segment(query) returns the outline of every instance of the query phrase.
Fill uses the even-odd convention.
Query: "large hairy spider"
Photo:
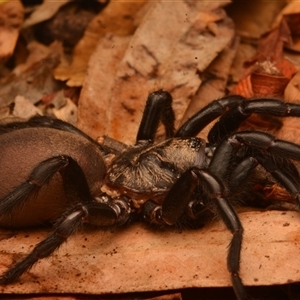
[[[274,99],[245,99],[240,96],[229,96],[212,102],[194,115],[174,133],[174,117],[171,94],[160,90],[149,95],[134,146],[128,146],[114,140],[106,139],[100,145],[74,127],[64,122],[43,117],[35,117],[24,123],[13,123],[0,127],[0,174],[1,178],[0,197],[0,226],[9,227],[20,227],[36,225],[48,221],[56,221],[54,231],[42,241],[24,258],[10,267],[0,278],[0,284],[8,284],[14,282],[40,259],[50,255],[75,232],[80,225],[87,223],[102,227],[107,226],[123,225],[136,216],[140,216],[150,223],[172,225],[186,219],[196,219],[200,217],[203,208],[207,208],[222,219],[232,234],[228,252],[227,264],[237,298],[246,299],[247,295],[239,274],[240,258],[243,230],[240,220],[233,207],[240,188],[258,169],[264,169],[287,190],[299,206],[300,196],[300,184],[299,175],[292,160],[300,160],[300,146],[290,142],[275,139],[272,135],[257,131],[237,131],[241,123],[254,113],[283,117],[290,116],[300,116],[300,105],[284,102]],[[207,142],[195,136],[207,125],[219,116],[219,120],[210,130]],[[158,143],[154,143],[156,133],[160,122],[164,125],[167,139]]]

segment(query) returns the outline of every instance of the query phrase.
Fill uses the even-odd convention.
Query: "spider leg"
[[[300,186],[299,173],[295,178],[295,174],[286,166],[286,168],[280,168],[279,170],[278,166],[274,160],[275,159],[269,158],[258,158],[259,163],[268,171],[279,184],[285,188],[294,199],[296,204],[298,205],[298,208],[300,208]]]
[[[272,99],[256,99],[254,100],[250,100],[244,101],[237,105],[231,109],[221,117],[217,123],[212,127],[208,135],[208,140],[210,144],[215,145],[219,143],[224,137],[236,131],[243,121],[250,117],[254,113],[263,114],[278,117],[300,117],[300,105],[292,103],[287,103],[280,100]]]
[[[157,129],[160,121],[162,122],[165,128],[166,132],[166,137],[169,138],[173,136],[174,132],[174,128],[175,116],[172,107],[172,96],[166,91],[159,90],[150,94],[149,95],[145,107],[142,118],[136,138],[136,142],[143,140],[154,140]]]
[[[195,136],[207,125],[218,117],[221,116],[218,122],[211,129],[208,136],[208,140],[212,146],[219,143],[225,136],[234,132],[238,129],[242,122],[249,118],[254,113],[264,114],[277,117],[300,116],[300,105],[292,103],[288,103],[275,99],[257,99],[247,100],[241,96],[235,95],[231,95],[211,102],[211,103],[195,114],[183,124],[181,126],[175,134],[176,137],[182,137]],[[228,113],[225,109],[229,109]]]
[[[232,239],[229,248],[227,260],[227,267],[231,275],[232,282],[238,299],[247,299],[246,292],[239,275],[240,257],[243,229],[242,225],[236,213],[230,203],[226,199],[224,185],[208,170],[196,168],[191,168],[184,173],[175,183],[168,193],[161,207],[149,201],[145,204],[146,208],[147,218],[155,222],[155,223],[172,225],[175,224],[183,213],[190,200],[192,194],[199,182],[207,187],[210,192],[210,198],[215,205],[223,221],[232,234]]]
[[[144,218],[150,223],[165,224],[172,225],[176,223],[184,212],[187,206],[191,199],[192,194],[198,183],[197,177],[194,176],[192,172],[189,170],[182,174],[167,194],[163,202],[162,206],[152,201],[147,201],[144,205]]]
[[[32,171],[27,180],[16,187],[9,193],[5,197],[0,200],[0,215],[12,213],[15,208],[22,207],[31,198],[37,196],[38,193],[42,186],[46,185],[57,172],[61,173],[68,200],[73,203],[84,202],[90,201],[92,197],[90,194],[89,187],[84,174],[81,168],[75,160],[70,157],[65,155],[55,156],[47,159],[38,164]]]
[[[256,153],[251,156],[247,157],[240,162],[231,173],[229,177],[228,182],[229,191],[234,194],[234,193],[238,188],[243,187],[244,189],[244,183],[254,169],[260,164],[281,186],[285,188],[290,195],[294,198],[296,204],[300,207],[300,180],[299,173],[296,168],[293,162],[288,160],[283,161],[279,158],[275,156],[270,156],[264,157],[263,153]],[[257,200],[257,204],[260,204],[259,199],[254,199]]]
[[[55,223],[55,231],[34,247],[34,248],[25,258],[14,264],[5,272],[0,277],[0,284],[5,285],[14,282],[25,272],[41,259],[49,256],[63,244],[69,237],[75,233],[82,224],[87,222],[91,223],[95,223],[100,226],[110,226],[116,224],[123,224],[128,219],[129,211],[126,212],[122,209],[127,205],[121,201],[123,200],[119,200],[114,203],[104,203],[92,201],[85,204],[79,204],[67,210],[59,220]]]
[[[68,165],[68,160],[72,159],[65,156],[55,156],[57,157],[52,157],[42,162],[36,167],[34,168],[29,177],[26,181],[15,188],[3,198],[0,201],[0,215],[4,214],[8,214],[12,212],[14,208],[21,207],[19,206],[25,205],[29,198],[36,195],[42,186],[47,184],[53,176],[54,174],[58,172],[64,168]]]
[[[252,148],[254,144],[258,148],[260,148],[265,151],[271,153],[271,156],[264,156],[263,153],[257,156],[258,162],[272,175],[274,179],[286,189],[295,200],[296,204],[300,207],[300,185],[299,174],[296,168],[292,162],[285,160],[285,167],[277,167],[280,166],[280,157],[282,156],[288,159],[300,160],[300,146],[290,142],[274,139],[276,138],[271,135],[263,133],[259,133],[255,134],[247,132],[242,132],[237,135],[237,139],[241,142],[247,144],[249,143]],[[260,141],[264,141],[259,146],[255,144]],[[253,140],[257,137],[257,141]]]
[[[38,260],[49,256],[63,243],[84,223],[90,223],[97,226],[108,226],[124,224],[129,219],[130,209],[127,198],[120,198],[114,199],[104,194],[94,199],[90,193],[89,187],[82,170],[75,160],[67,156],[58,156],[47,159],[34,168],[27,181],[19,186],[0,202],[0,213],[11,213],[16,206],[25,205],[27,200],[39,191],[42,185],[46,184],[58,170],[62,175],[63,182],[67,197],[73,204],[62,216],[55,224],[55,230],[48,237],[38,244],[35,247],[24,259],[18,262],[8,269],[0,278],[0,284],[7,284],[15,281],[27,270],[33,266]]]
[[[196,136],[201,130],[218,117],[224,113],[226,109],[234,107],[239,105],[244,102],[245,98],[241,96],[237,95],[232,95],[216,100],[212,101],[211,103],[196,113],[183,124],[180,127],[175,134],[176,137],[185,137]]]
[[[8,284],[13,282],[17,280],[25,271],[29,269],[40,259],[47,257],[53,253],[69,236],[73,234],[86,217],[87,213],[85,207],[76,206],[76,207],[72,209],[60,223],[54,232],[41,242],[35,246],[33,250],[23,259],[13,265],[5,272],[0,276],[0,284]]]
[[[225,224],[232,234],[232,239],[230,243],[228,252],[227,261],[227,268],[231,275],[232,284],[236,295],[237,299],[242,300],[248,299],[246,291],[239,274],[240,262],[240,258],[243,234],[244,230],[238,216],[233,208],[225,196],[225,189],[223,185],[218,178],[213,175],[210,171],[196,169],[195,172],[198,178],[203,180],[203,182],[206,182],[207,186],[210,190],[212,202],[215,203],[219,215]]]
[[[296,203],[300,206],[300,191],[299,174],[291,161],[286,161],[286,168],[278,168],[279,162],[282,156],[287,160],[293,159],[296,160],[300,160],[300,146],[290,142],[276,139],[273,135],[261,132],[251,131],[246,131],[242,132],[238,132],[226,138],[216,149],[213,157],[210,163],[209,168],[213,174],[218,174],[218,178],[224,181],[227,177],[231,158],[237,150],[245,145],[251,149],[260,151],[252,151],[252,158],[246,158],[236,170],[230,175],[241,182],[247,177],[251,170],[256,167],[256,163],[258,163],[264,167],[281,185],[285,187],[290,194],[295,198]],[[268,152],[267,156],[263,155]]]

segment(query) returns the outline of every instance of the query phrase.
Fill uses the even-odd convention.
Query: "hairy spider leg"
[[[289,159],[295,159],[300,160],[300,146],[284,141],[275,139],[275,137],[269,134],[258,132],[238,132],[225,139],[217,148],[207,170],[196,168],[192,168],[186,171],[176,182],[167,194],[162,206],[160,206],[149,200],[145,205],[144,210],[144,216],[148,221],[160,224],[166,224],[171,225],[176,223],[184,212],[191,199],[191,197],[200,180],[202,185],[206,185],[210,191],[210,201],[215,204],[218,212],[227,227],[233,235],[229,248],[227,260],[227,266],[231,276],[233,286],[238,299],[248,299],[248,297],[239,274],[243,228],[238,216],[234,209],[226,198],[225,188],[222,183],[229,176],[229,185],[240,184],[259,163],[281,184],[288,190],[295,199],[299,206],[300,203],[300,183],[294,177],[294,170],[291,172],[277,169],[276,162],[279,154],[283,154]],[[229,175],[228,173],[229,165],[238,148],[246,146],[255,149],[270,152],[270,156],[265,158],[260,151],[250,151],[246,153],[253,153],[255,157],[250,156],[243,159]],[[291,161],[289,166],[294,166]]]
[[[276,139],[273,135],[261,132],[243,131],[231,135],[224,140],[216,149],[208,169],[223,182],[228,174],[224,171],[229,169],[229,164],[234,153],[236,152],[236,148],[246,146],[254,149],[258,149],[271,155],[265,158],[256,151],[256,158],[248,157],[239,164],[233,172],[231,180],[237,180],[241,182],[247,177],[252,169],[256,167],[258,163],[260,164],[294,197],[296,203],[300,208],[300,184],[298,180],[299,174],[294,178],[295,170],[289,171],[282,169],[280,171],[276,165],[276,160],[283,156],[288,159],[300,160],[300,146],[290,142]],[[231,243],[230,246],[227,261],[229,271],[235,270],[238,273],[240,262],[239,260],[241,248],[242,240],[242,234],[235,243]],[[233,285],[238,299],[248,299],[241,288],[242,282],[239,277],[232,276]],[[220,210],[222,218],[227,226],[227,221],[222,214],[222,212],[228,213]],[[292,161],[289,165],[293,166]],[[231,218],[228,214],[227,218]]]
[[[75,204],[68,209],[54,225],[55,231],[34,247],[34,248],[25,258],[13,265],[5,272],[0,277],[0,284],[8,284],[17,280],[21,275],[35,264],[38,260],[49,256],[57,249],[84,223],[90,223],[99,226],[110,226],[116,224],[123,224],[129,218],[129,211],[126,212],[126,203],[120,199],[115,201],[105,195],[101,195],[104,197],[103,202],[95,201],[90,193],[88,184],[81,168],[75,160],[68,156],[56,156],[41,162],[38,166],[34,168],[27,181],[16,188],[5,198],[1,200],[0,213],[9,213],[17,206],[24,205],[26,201],[32,193],[37,193],[41,186],[47,183],[56,172],[61,172],[67,197]]]
[[[254,113],[263,114],[271,116],[280,117],[300,117],[300,105],[298,104],[284,102],[280,100],[272,99],[266,99],[262,98],[264,99],[246,100],[231,109],[221,117],[215,125],[211,129],[208,135],[208,140],[211,145],[215,145],[219,143],[224,137],[236,131],[243,121],[247,119]]]
[[[175,117],[174,112],[172,108],[172,96],[166,91],[159,90],[149,94],[145,107],[140,125],[138,131],[136,139],[136,143],[142,140],[149,140],[153,141],[160,122],[161,121],[165,127],[166,133],[166,137],[169,138],[174,135],[174,127]]]
[[[48,159],[42,162],[36,167],[33,170],[27,180],[15,188],[3,198],[0,201],[0,215],[7,214],[11,213],[15,208],[21,207],[27,202],[30,197],[34,195],[36,196],[42,186],[48,184],[53,175],[61,170],[68,165],[68,158],[63,156],[57,156]]]
[[[197,112],[184,123],[180,127],[175,134],[175,137],[185,137],[196,136],[202,130],[210,123],[214,120],[222,115],[226,110],[226,109],[234,107],[239,105],[245,101],[244,97],[237,95],[230,95],[217,100],[212,101],[212,102],[199,111]]]
[[[221,117],[212,128],[208,135],[208,140],[211,145],[217,145],[226,136],[236,131],[242,123],[254,113],[264,114],[279,117],[300,117],[300,105],[292,103],[287,103],[280,100],[266,98],[249,100],[237,95],[231,95],[211,102],[211,103],[195,114],[182,125],[175,134],[175,136],[180,137],[195,136],[207,125],[218,117]]]
[[[208,168],[222,180],[226,178],[227,173],[226,172],[229,168],[230,159],[237,148],[239,148],[245,145],[253,149],[258,149],[260,152],[253,151],[252,154],[259,164],[263,166],[279,183],[285,187],[290,194],[294,197],[296,203],[300,208],[300,188],[299,175],[296,168],[292,162],[288,162],[288,168],[283,169],[279,169],[276,160],[280,161],[280,157],[284,157],[285,159],[300,160],[300,146],[291,142],[277,139],[272,134],[254,131],[242,131],[233,134],[226,138],[216,149],[214,155]],[[246,158],[243,163],[244,171],[241,170],[242,165],[238,166],[234,172],[242,176],[241,181],[249,174],[251,168],[255,168],[255,161],[250,162],[251,158]],[[267,157],[263,156],[263,152],[268,153]],[[237,177],[238,175],[233,175]]]
[[[159,224],[165,224],[172,225],[176,223],[188,204],[195,189],[200,184],[206,186],[206,187],[210,193],[210,201],[214,203],[220,216],[233,236],[229,248],[227,263],[228,269],[230,273],[234,289],[238,299],[246,300],[247,298],[246,292],[239,275],[240,253],[242,240],[243,228],[237,214],[227,199],[226,199],[224,186],[218,178],[208,170],[195,167],[185,171],[169,191],[161,207],[153,202],[149,201],[145,204],[145,218]]]
[[[296,198],[300,191],[300,180],[299,173],[296,168],[294,163],[288,160],[284,160],[285,165],[284,169],[279,167],[282,166],[282,159],[275,156],[264,157],[262,153],[254,152],[253,154],[243,159],[236,167],[232,172],[228,181],[228,185],[230,186],[230,190],[236,188],[242,184],[244,180],[248,177],[251,171],[255,169],[257,165],[261,165],[267,172],[271,174],[274,179],[281,185],[295,198]]]
[[[16,281],[23,273],[29,269],[39,260],[46,257],[50,256],[62,243],[66,241],[67,238],[75,232],[80,224],[86,219],[87,213],[84,207],[76,206],[70,211],[65,218],[57,227],[54,232],[34,247],[34,248],[25,258],[10,266],[8,270],[3,273],[0,277],[0,284],[9,284]]]

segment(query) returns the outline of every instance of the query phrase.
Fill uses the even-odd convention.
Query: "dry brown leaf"
[[[299,52],[300,50],[300,40],[299,27],[300,9],[300,5],[299,1],[290,1],[282,10],[279,14],[274,22],[273,26],[276,27],[284,19],[287,23],[290,29],[293,39],[293,41],[286,44],[286,47],[295,51]]]
[[[13,102],[16,96],[23,96],[33,103],[35,103],[42,99],[42,97],[61,89],[61,83],[55,80],[52,75],[52,70],[59,63],[61,52],[61,46],[55,42],[51,47],[51,51],[45,51],[42,55],[38,55],[39,51],[36,52],[37,55],[29,55],[28,60],[24,65],[20,67],[22,71],[17,67],[16,73],[13,72],[1,82],[0,99],[1,106],[5,106]]]
[[[284,19],[287,23],[291,31],[292,37],[293,42],[285,46],[287,47],[287,48],[295,51],[300,52],[300,37],[299,28],[300,16],[300,12],[296,13],[290,14],[284,16]]]
[[[293,117],[288,117],[290,118],[285,118],[283,121],[283,125],[277,133],[276,131],[276,135],[279,139],[283,139],[286,140],[300,144],[300,140],[299,131],[300,130],[299,123],[299,118]],[[299,88],[300,84],[300,73],[298,72],[291,80],[286,89],[285,88],[284,100],[288,102],[297,103],[299,104],[300,98],[300,92]]]
[[[195,113],[207,105],[212,101],[221,98],[226,92],[227,84],[230,71],[239,43],[239,39],[235,39],[232,44],[228,45],[213,61],[208,67],[201,75],[201,79],[204,81],[193,98],[188,108],[185,113],[181,123],[185,122],[189,118]],[[202,130],[198,136],[204,139],[206,139],[210,128],[213,126],[214,122],[212,122],[207,127]]]
[[[201,82],[198,72],[203,72],[220,51],[229,44],[233,37],[234,31],[231,23],[222,10],[217,10],[225,1],[203,2],[194,2],[189,6],[184,2],[178,1],[174,3],[166,2],[153,3],[153,7],[147,13],[134,35],[123,58],[120,63],[116,75],[112,95],[108,106],[106,101],[102,107],[108,107],[108,119],[106,132],[90,133],[94,136],[105,133],[112,137],[127,143],[133,143],[146,99],[149,92],[162,88],[171,92],[174,98],[174,107],[177,118],[181,119],[191,98],[196,92]],[[104,77],[99,80],[111,85]],[[124,123],[127,128],[124,133]],[[100,120],[105,124],[105,120]],[[163,26],[164,30],[160,31]]]
[[[286,4],[285,0],[270,1],[252,0],[253,1],[245,0],[241,0],[235,1],[226,10],[231,18],[234,20],[238,34],[246,38],[257,39],[264,33],[270,30],[274,21],[274,18],[279,14],[281,10]]]
[[[20,76],[34,65],[44,60],[50,55],[53,50],[52,47],[49,47],[35,41],[32,41],[27,44],[28,55],[25,61],[17,65],[12,71],[13,75]]]
[[[0,288],[1,293],[37,293],[41,292],[54,293],[88,293],[92,294],[113,293],[175,289],[193,287],[204,287],[231,286],[230,277],[226,267],[227,248],[230,241],[231,235],[222,223],[214,222],[201,229],[177,231],[178,230],[153,231],[139,224],[134,224],[127,228],[111,231],[93,230],[81,231],[71,238],[50,258],[39,262],[16,283]],[[265,212],[245,212],[239,214],[245,230],[243,249],[241,259],[241,275],[246,285],[263,285],[282,284],[300,281],[300,268],[297,254],[300,250],[300,225],[298,212],[269,211]],[[14,261],[28,253],[45,235],[46,231],[38,230],[16,232],[1,230],[0,259],[0,272],[2,272]]]
[[[83,85],[78,106],[78,127],[90,136],[95,139],[104,134],[107,123],[107,113],[114,84],[118,65],[129,43],[131,36],[119,36],[111,34],[106,34],[100,41],[97,47],[91,57],[89,62],[89,66],[87,72]]]
[[[57,67],[54,71],[54,75],[56,79],[65,81],[67,79],[67,85],[72,86],[81,86],[85,77],[89,58],[95,49],[99,39],[108,33],[124,36],[132,34],[136,28],[137,24],[137,12],[142,8],[146,1],[147,0],[140,0],[136,1],[111,1],[90,23],[86,29],[84,36],[78,43],[73,52],[72,63],[69,65],[64,64]]]
[[[37,7],[33,12],[24,22],[22,27],[25,28],[38,24],[51,18],[55,15],[62,6],[71,1],[72,0],[62,0],[58,1],[48,0],[44,0],[42,4],[38,6]]]
[[[14,101],[14,105],[13,110],[11,115],[18,118],[26,120],[38,114],[42,115],[42,112],[36,106],[35,107],[31,101],[22,96],[17,96]]]
[[[19,36],[19,30],[23,21],[24,15],[24,9],[21,2],[18,0],[9,0],[7,1],[1,1],[0,4],[0,60],[4,60],[11,56],[15,48],[16,43]]]
[[[283,20],[278,27],[263,35],[259,42],[257,53],[249,61],[245,62],[246,68],[242,77],[238,84],[233,89],[230,93],[242,95],[246,97],[265,96],[283,98],[285,89],[290,81],[297,71],[294,65],[288,60],[284,58],[283,49],[285,43],[289,42],[291,38],[289,29],[285,21]]]

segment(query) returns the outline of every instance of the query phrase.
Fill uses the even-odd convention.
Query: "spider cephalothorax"
[[[78,129],[64,122],[44,117],[35,117],[25,123],[13,123],[0,127],[0,177],[6,179],[1,181],[0,192],[0,225],[6,227],[22,227],[36,225],[47,222],[55,222],[55,230],[35,247],[25,258],[11,266],[0,278],[1,284],[7,284],[15,281],[38,260],[50,255],[84,223],[89,223],[100,227],[122,225],[137,216],[149,222],[162,225],[172,225],[182,220],[199,218],[201,210],[207,207],[223,220],[232,235],[228,253],[227,263],[236,295],[238,299],[248,299],[239,274],[240,257],[243,231],[242,225],[233,207],[237,199],[236,195],[241,186],[263,169],[288,191],[298,206],[300,202],[300,181],[297,169],[292,160],[300,160],[300,146],[283,140],[277,140],[272,135],[257,131],[237,131],[241,123],[253,113],[261,113],[273,116],[300,116],[300,105],[287,103],[274,99],[245,99],[239,96],[230,96],[214,101],[193,116],[176,131],[174,129],[174,114],[172,108],[172,99],[169,93],[160,90],[149,95],[137,135],[136,144],[131,147],[105,137],[100,144],[94,141]],[[221,117],[210,131],[207,142],[195,136],[206,126],[217,117]],[[166,140],[155,143],[155,135],[160,122],[164,125],[166,132]],[[252,190],[246,188],[246,193],[251,194]]]

